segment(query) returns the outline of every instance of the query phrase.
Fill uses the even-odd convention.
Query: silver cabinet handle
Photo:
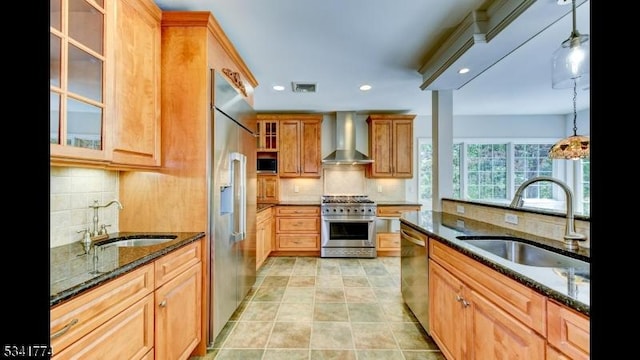
[[[54,339],[64,334],[73,326],[78,323],[78,319],[76,318],[73,319],[73,320],[66,325],[61,329],[50,336],[50,339]]]
[[[168,301],[164,300],[158,305],[161,307],[166,307],[167,302]]]
[[[464,300],[461,296],[457,294],[456,297],[456,301],[459,302],[464,301]]]
[[[416,238],[412,236],[404,230],[400,230],[402,238],[412,243],[421,247],[426,247],[426,242],[423,240]]]
[[[467,307],[471,304],[470,303],[463,299],[462,298],[462,303],[463,307]]]

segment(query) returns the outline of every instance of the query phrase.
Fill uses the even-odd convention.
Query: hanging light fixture
[[[577,115],[576,106],[577,88],[577,81],[573,80],[573,135],[563,139],[554,144],[549,151],[549,157],[552,159],[567,159],[576,160],[589,157],[590,149],[590,141],[588,136],[577,135],[577,127],[576,123]]]
[[[569,38],[562,42],[561,47],[555,51],[553,55],[552,68],[553,72],[552,81],[552,88],[557,89],[570,88],[575,82],[582,88],[589,88],[590,78],[589,76],[590,70],[589,42],[589,35],[585,34],[580,34],[576,28],[576,0],[572,0],[572,11],[573,27]],[[564,4],[569,0],[558,0],[558,4]]]

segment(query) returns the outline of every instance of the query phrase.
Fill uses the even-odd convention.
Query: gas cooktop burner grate
[[[375,203],[373,200],[369,199],[367,195],[322,195],[322,204],[351,204],[355,203],[362,204],[371,204]]]

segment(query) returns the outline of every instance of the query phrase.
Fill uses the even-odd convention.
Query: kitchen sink
[[[172,236],[170,237],[166,237],[144,238],[130,238],[102,244],[98,244],[98,246],[106,246],[129,247],[134,247],[149,246],[161,244],[170,241],[174,240],[177,236]]]
[[[457,239],[463,240],[469,244],[508,260],[519,264],[539,267],[568,268],[588,270],[590,265],[588,262],[557,253],[519,240],[518,238],[509,237],[483,236],[458,236]]]

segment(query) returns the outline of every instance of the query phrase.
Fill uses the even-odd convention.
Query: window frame
[[[462,195],[459,199],[467,201],[482,201],[492,203],[492,200],[480,199],[469,199],[467,191],[468,162],[467,155],[467,148],[469,144],[507,144],[506,160],[507,172],[506,177],[507,181],[506,198],[504,202],[494,202],[501,205],[508,205],[515,194],[515,145],[538,144],[554,144],[556,139],[544,138],[514,138],[510,139],[498,138],[454,138],[454,147],[460,143],[460,187]],[[580,167],[568,164],[563,161],[552,161],[552,176],[569,184],[574,194],[577,213],[584,213],[584,207],[589,205],[584,200],[583,162]],[[432,208],[432,199],[424,199],[420,198],[423,173],[420,164],[420,159],[418,155],[417,164],[417,181],[418,199],[422,204],[424,209],[428,210]],[[416,147],[417,154],[420,154],[421,146],[426,145],[433,146],[433,137],[418,137]],[[551,188],[553,192],[553,200],[564,202],[564,192],[560,187],[553,185]],[[452,198],[458,199],[453,193]],[[433,184],[433,180],[429,184]],[[455,168],[453,174],[455,175]]]

